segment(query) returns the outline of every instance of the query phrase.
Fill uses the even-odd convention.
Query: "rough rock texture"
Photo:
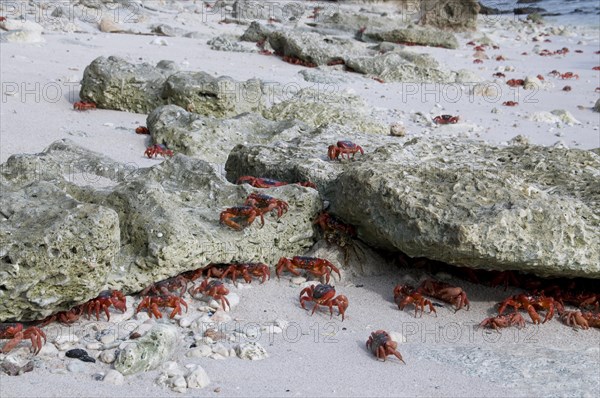
[[[101,108],[112,109],[142,113],[147,113],[165,102],[161,95],[165,79],[176,70],[175,64],[169,61],[161,61],[155,66],[145,63],[134,65],[122,58],[115,56],[99,57],[86,67],[81,84],[80,97],[83,101],[91,101]]]
[[[231,14],[231,18],[239,20],[265,20],[274,19],[282,23],[291,22],[295,21],[305,13],[305,9],[304,4],[291,2],[289,3],[276,3],[247,0],[236,0],[232,6]]]
[[[180,339],[177,327],[166,323],[156,323],[147,334],[131,343],[126,347],[120,351],[114,363],[115,369],[124,375],[129,375],[140,372],[154,369],[166,361],[168,361],[177,348]]]
[[[79,202],[50,182],[41,181],[13,190],[2,175],[0,199],[0,214],[2,218],[0,233],[0,322],[10,319],[30,320],[42,318],[51,314],[53,309],[65,310],[95,297],[102,288],[111,269],[111,263],[119,248],[119,226],[117,214],[111,209],[93,204]]]
[[[402,44],[406,43],[426,46],[441,47],[450,49],[454,49],[458,48],[459,44],[456,38],[452,33],[429,27],[409,27],[383,31],[370,31],[368,28],[364,33],[363,37],[376,41],[382,41]]]
[[[230,119],[218,119],[190,113],[175,105],[167,105],[155,109],[147,118],[147,123],[154,142],[160,144],[164,144],[176,152],[200,158],[209,162],[224,163],[231,149],[237,144],[242,142],[246,143],[267,144],[276,140],[286,141],[294,137],[302,134],[309,129],[307,125],[298,121],[285,120],[281,121],[272,121],[254,113],[246,113]]]
[[[346,58],[351,55],[356,55],[362,52],[351,39],[324,36],[317,33],[294,30],[291,31],[276,31],[269,34],[268,39],[269,43],[277,55],[293,57],[317,65],[326,65],[330,62]]]
[[[265,117],[272,120],[284,120],[297,119],[315,127],[328,123],[336,123],[348,126],[360,131],[378,134],[385,134],[389,131],[389,127],[378,121],[371,114],[371,109],[361,97],[347,93],[330,93],[323,90],[316,90],[307,88],[299,91],[290,98],[274,105],[263,113]]]
[[[203,72],[179,72],[173,61],[161,61],[155,66],[145,63],[134,65],[119,57],[98,57],[85,69],[80,94],[81,100],[94,102],[100,108],[113,109],[141,113],[148,113],[158,106],[166,104],[175,104],[195,113],[217,117],[233,116],[245,112],[259,112],[263,109],[266,97],[263,93],[261,81],[254,79],[243,82],[239,82],[227,76],[215,77]]]
[[[216,78],[205,72],[179,72],[170,76],[165,83],[162,95],[168,103],[178,105],[192,112],[204,115],[218,117],[234,116],[244,112],[260,112],[263,108],[266,97],[262,93],[260,79],[251,79],[244,82],[239,82],[227,76]]]
[[[2,213],[21,224],[17,236],[32,238],[32,247],[21,246],[9,245],[12,238],[3,239],[2,270],[5,289],[0,292],[14,301],[3,300],[3,319],[19,315],[17,319],[38,318],[60,310],[64,310],[93,298],[107,285],[128,293],[138,291],[152,283],[213,262],[226,263],[233,261],[275,263],[280,257],[297,255],[312,245],[314,234],[312,221],[323,206],[315,190],[294,185],[270,189],[262,192],[289,202],[289,211],[278,220],[272,215],[265,215],[265,225],[261,229],[259,220],[240,232],[219,224],[219,214],[226,208],[242,204],[247,195],[256,190],[247,185],[238,186],[229,183],[207,162],[180,155],[148,169],[133,169],[63,140],[53,144],[41,154],[12,156],[2,167]],[[24,209],[11,211],[18,196],[25,197],[37,180],[40,187],[47,187],[50,208],[33,220]],[[59,287],[63,297],[50,296],[55,286],[62,283],[73,288]],[[80,279],[73,282],[64,277],[72,272]],[[2,234],[9,234],[11,224],[3,224]],[[45,241],[42,232],[48,237],[55,237],[63,242]],[[47,299],[43,303],[35,300],[36,294]],[[27,283],[29,272],[38,277]],[[21,255],[27,255],[27,269],[21,259]],[[40,199],[32,199],[31,203],[39,206]],[[14,300],[22,294],[24,301]],[[48,269],[57,270],[48,276]],[[45,267],[43,275],[39,267]],[[39,235],[32,231],[41,230]]]
[[[358,154],[354,161],[335,162],[326,160],[323,149],[331,140],[329,131],[322,131],[323,136],[313,135],[298,140],[288,147],[235,147],[226,165],[228,178],[235,178],[240,170],[262,171],[265,176],[281,178],[302,177],[316,182],[325,198],[331,202],[330,211],[346,221],[359,227],[359,237],[373,246],[391,250],[397,249],[417,258],[421,256],[454,264],[487,269],[528,271],[542,276],[573,276],[600,278],[600,157],[589,151],[523,145],[504,147],[496,147],[473,141],[458,143],[451,139],[397,139],[397,144],[387,144],[381,137],[355,136],[354,141],[365,148],[365,156]],[[361,198],[362,206],[356,206],[356,197]]]
[[[415,83],[451,83],[455,81],[456,74],[439,69],[438,64],[431,56],[402,51],[400,52],[391,52],[373,57],[352,57],[346,60],[346,66],[356,72],[388,81],[401,81]]]
[[[478,0],[421,0],[421,16],[420,23],[424,25],[429,25],[437,28],[458,31],[473,31],[477,29],[477,16],[480,10],[480,5]]]
[[[387,30],[391,30],[399,26],[403,20],[386,16],[370,15],[366,13],[359,13],[344,11],[340,10],[327,17],[321,19],[319,25],[342,31],[352,32],[356,32],[362,27],[369,27],[370,29]]]
[[[593,108],[594,111],[600,113],[600,99],[598,99],[595,104]]]

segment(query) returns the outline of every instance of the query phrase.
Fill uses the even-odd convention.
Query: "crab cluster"
[[[264,194],[256,193],[251,193],[246,199],[243,205],[228,208],[220,213],[220,222],[236,230],[241,230],[252,224],[255,219],[259,217],[261,221],[261,226],[264,226],[264,215],[274,210],[277,212],[277,217],[279,218],[288,211],[289,206],[287,202]]]

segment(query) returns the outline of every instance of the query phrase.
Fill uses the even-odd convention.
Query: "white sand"
[[[209,387],[180,394],[154,384],[158,371],[127,377],[122,387],[93,380],[91,375],[108,371],[110,366],[102,363],[86,364],[84,373],[56,374],[57,369],[71,361],[38,357],[36,370],[18,377],[0,376],[0,397],[65,396],[316,396],[597,396],[600,392],[600,334],[599,330],[577,331],[563,325],[556,319],[536,327],[529,322],[524,330],[509,329],[500,334],[471,328],[494,313],[494,304],[516,291],[489,288],[454,279],[469,294],[472,309],[455,313],[447,308],[438,308],[438,318],[427,315],[415,319],[411,311],[400,312],[392,301],[392,289],[404,273],[390,268],[389,274],[381,277],[350,277],[335,283],[339,294],[345,294],[351,302],[344,323],[321,310],[312,317],[298,305],[299,287],[288,284],[288,277],[236,290],[242,301],[230,314],[243,325],[284,319],[292,323],[286,339],[279,335],[260,337],[271,357],[255,363],[234,358],[222,360],[185,358],[186,347],[174,358],[181,363],[200,363],[212,379]],[[168,46],[150,45],[153,36],[46,32],[44,44],[1,44],[2,98],[0,114],[0,162],[5,162],[11,154],[39,152],[57,139],[68,138],[85,147],[104,153],[115,160],[146,167],[159,162],[142,157],[148,138],[134,134],[134,127],[145,123],[145,115],[103,110],[76,112],[71,104],[78,99],[79,86],[63,82],[79,82],[86,66],[98,56],[119,55],[133,62],[173,60],[184,69],[203,71],[244,80],[252,77],[310,87],[297,72],[302,69],[272,56],[213,51],[204,43],[220,31],[242,32],[244,27],[213,22],[182,25],[167,13],[155,16],[163,22],[206,34],[202,39],[164,38]],[[404,98],[400,92],[408,87],[399,83],[381,84],[367,78],[339,86],[339,91],[349,89],[366,99],[372,106],[394,110],[386,121],[403,121],[410,134],[455,134],[466,129],[453,126],[430,129],[411,120],[410,112],[460,114],[461,124],[473,125],[473,130],[460,135],[502,144],[520,133],[536,144],[551,145],[560,140],[569,147],[588,149],[600,146],[599,115],[589,110],[599,96],[593,90],[600,85],[600,73],[591,69],[600,64],[598,30],[587,33],[573,30],[570,36],[550,36],[552,43],[536,43],[521,31],[522,40],[515,42],[516,32],[482,26],[482,30],[500,45],[500,50],[488,50],[489,55],[503,55],[508,61],[487,60],[481,65],[472,64],[473,49],[463,44],[473,38],[460,34],[460,50],[414,47],[409,50],[429,53],[452,69],[468,68],[488,80],[499,65],[511,65],[516,69],[499,82],[503,97],[492,102],[463,93],[457,103],[442,99],[437,109],[433,93],[422,101],[420,95]],[[408,341],[398,347],[407,365],[392,359],[380,363],[364,348],[371,331],[378,329],[404,331]],[[507,108],[500,103],[514,99],[503,80],[541,74],[556,87],[535,92],[528,100],[521,96],[519,107]],[[532,122],[525,118],[533,112],[565,109],[583,124],[570,126]],[[572,51],[566,56],[542,57],[531,53],[535,44],[553,50],[567,46]],[[553,69],[578,73],[580,80],[563,81],[546,75]],[[303,334],[295,341],[296,324]],[[573,88],[571,92],[560,91],[567,84]],[[7,96],[16,86],[19,92]],[[33,90],[25,96],[23,88]],[[490,113],[495,106],[500,112]]]

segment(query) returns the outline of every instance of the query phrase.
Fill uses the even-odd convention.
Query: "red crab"
[[[73,108],[77,110],[91,110],[96,109],[96,104],[92,102],[83,101],[79,101],[74,103]]]
[[[188,273],[183,273],[183,274],[173,277],[154,283],[150,285],[140,292],[140,296],[170,296],[177,292],[180,298],[184,295],[187,289],[188,282],[191,280]]]
[[[524,86],[525,83],[523,79],[511,79],[506,82],[510,87],[523,86]]]
[[[578,326],[584,329],[589,329],[590,326],[596,328],[600,328],[600,314],[596,313],[588,312],[583,313],[578,310],[576,311],[566,311],[561,314],[561,320],[566,324],[570,326]]]
[[[329,283],[331,271],[336,272],[341,280],[341,275],[338,268],[333,265],[332,263],[325,259],[301,256],[296,256],[291,259],[281,257],[276,267],[276,274],[278,279],[284,267],[292,274],[298,276],[301,274],[295,269],[300,268],[306,270],[319,278],[324,275],[326,276],[326,283]]]
[[[313,62],[302,60],[296,57],[285,55],[282,58],[283,61],[296,65],[299,65],[313,68],[319,66]]]
[[[484,61],[480,59],[476,59],[472,62],[475,64],[482,64],[483,62]]]
[[[83,313],[83,309],[81,305],[79,305],[67,311],[62,311],[51,315],[41,320],[39,326],[43,327],[55,321],[65,324],[71,324],[75,322],[80,318]]]
[[[431,279],[427,279],[421,283],[418,289],[419,292],[454,305],[457,311],[466,306],[467,311],[469,309],[470,303],[465,292],[464,292],[462,288],[451,285],[447,283]]]
[[[459,120],[459,116],[445,115],[439,115],[441,116],[436,116],[433,120],[434,123],[439,124],[445,125],[446,124],[456,124]]]
[[[506,101],[501,105],[508,106],[516,106],[520,103],[513,101]]]
[[[328,148],[328,157],[332,160],[336,159],[341,156],[342,160],[345,153],[349,160],[352,153],[352,158],[358,152],[364,155],[364,151],[362,147],[350,141],[345,140],[339,141],[334,145],[330,145]]]
[[[507,76],[503,73],[499,72],[495,73],[491,76],[500,78],[504,78]]]
[[[124,313],[127,309],[126,303],[126,299],[122,292],[115,290],[106,290],[101,292],[97,297],[83,304],[82,307],[83,312],[87,314],[89,319],[91,314],[95,313],[97,321],[100,319],[100,312],[103,311],[107,316],[107,320],[110,320],[110,316],[109,307],[112,306]]]
[[[501,55],[498,56],[494,59],[497,61],[505,61],[506,59]]]
[[[511,314],[501,315],[484,319],[479,325],[479,327],[487,327],[492,328],[497,331],[500,328],[505,328],[511,326],[517,326],[521,328],[525,326],[525,321],[520,313],[516,312]]]
[[[405,363],[400,353],[396,350],[397,346],[397,342],[393,341],[390,335],[386,331],[382,330],[378,330],[371,333],[371,335],[367,341],[366,344],[367,349],[370,349],[373,354],[379,359],[383,359],[384,362],[387,356],[392,355],[396,356],[399,360]]]
[[[437,314],[435,309],[431,301],[424,298],[420,292],[416,290],[413,286],[407,285],[397,285],[394,289],[394,301],[398,306],[400,310],[404,309],[406,305],[413,304],[415,305],[415,316],[416,318],[420,308],[422,316],[425,306],[429,306],[429,312],[432,313],[432,312]]]
[[[215,300],[220,302],[223,309],[225,310],[225,303],[230,309],[230,305],[226,295],[229,295],[229,291],[220,280],[210,280],[206,279],[197,287],[190,292],[193,295],[200,293],[206,296],[210,296]]]
[[[322,231],[326,233],[341,233],[347,235],[352,238],[357,236],[356,228],[349,224],[344,223],[336,217],[326,212],[321,212],[318,216],[314,222],[314,224],[318,224]]]
[[[16,347],[23,339],[30,339],[32,344],[31,350],[36,356],[39,352],[43,344],[42,340],[46,343],[46,334],[40,329],[33,326],[29,327],[24,330],[24,325],[20,323],[4,323],[0,325],[0,339],[11,339],[2,347],[2,353],[6,354]]]
[[[220,278],[222,279],[230,275],[232,275],[229,277],[233,280],[234,284],[237,284],[238,275],[244,279],[246,283],[252,283],[252,276],[261,278],[261,283],[263,283],[268,279],[270,279],[270,269],[268,265],[261,263],[245,263],[241,264],[229,264],[222,274]]]
[[[564,80],[565,79],[579,79],[579,77],[578,75],[573,73],[574,72],[565,72],[567,73],[560,74],[560,78]]]
[[[539,73],[536,77],[539,79],[537,80],[543,81],[546,79],[540,74]]]
[[[563,87],[562,90],[563,91],[568,92],[572,90],[572,87],[568,85],[567,85]]]
[[[300,293],[299,299],[302,308],[306,310],[305,303],[307,301],[311,301],[315,303],[311,315],[314,313],[319,305],[327,306],[330,310],[330,316],[333,317],[333,310],[332,308],[334,305],[338,307],[338,311],[344,321],[345,312],[349,303],[347,297],[343,295],[335,296],[336,291],[334,287],[328,284],[319,284],[317,285],[312,285],[303,289]]]
[[[555,308],[557,308],[561,313],[564,307],[557,301],[556,301],[551,297],[546,297],[542,295],[538,296],[534,296],[523,294],[520,294],[509,297],[500,304],[498,313],[502,315],[507,306],[512,306],[516,311],[520,308],[525,309],[529,314],[534,324],[544,323],[553,317]],[[540,321],[540,317],[536,310],[546,309],[547,313],[542,323]]]
[[[145,126],[138,126],[135,130],[136,134],[147,135],[151,134],[150,133],[149,129]]]
[[[256,217],[260,217],[261,221],[261,226],[264,226],[264,217],[261,210],[252,206],[237,206],[229,208],[220,213],[220,223],[228,226],[238,231],[243,229],[252,224]]]
[[[245,206],[251,206],[256,208],[260,210],[262,214],[266,214],[273,210],[277,211],[278,218],[280,218],[284,213],[288,211],[288,203],[286,202],[264,194],[256,193],[251,193],[246,199],[244,203]]]
[[[595,71],[600,71],[600,66],[596,66],[591,69]]]
[[[136,313],[141,311],[142,309],[146,309],[151,318],[153,314],[157,318],[162,318],[162,314],[159,309],[159,307],[165,307],[174,308],[169,317],[172,320],[177,314],[182,315],[182,311],[181,304],[185,307],[187,313],[188,307],[186,302],[180,297],[172,295],[160,295],[158,296],[148,296],[144,297],[136,309]]]
[[[148,158],[152,158],[152,157],[156,158],[159,154],[160,155],[164,157],[168,156],[171,157],[173,156],[173,151],[169,149],[164,145],[160,144],[155,144],[150,146],[149,146],[144,153]]]
[[[562,74],[560,72],[556,70],[552,70],[552,71],[548,73],[549,76],[558,77]]]

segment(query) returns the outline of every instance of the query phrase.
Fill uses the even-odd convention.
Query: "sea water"
[[[546,21],[562,24],[581,25],[595,26],[600,28],[600,0],[541,0],[531,3],[524,3],[518,4],[516,0],[480,0],[480,3],[486,6],[496,8],[500,10],[511,11],[516,8],[533,7],[539,7],[546,11],[539,11]],[[520,18],[525,18],[525,16],[517,16]]]

